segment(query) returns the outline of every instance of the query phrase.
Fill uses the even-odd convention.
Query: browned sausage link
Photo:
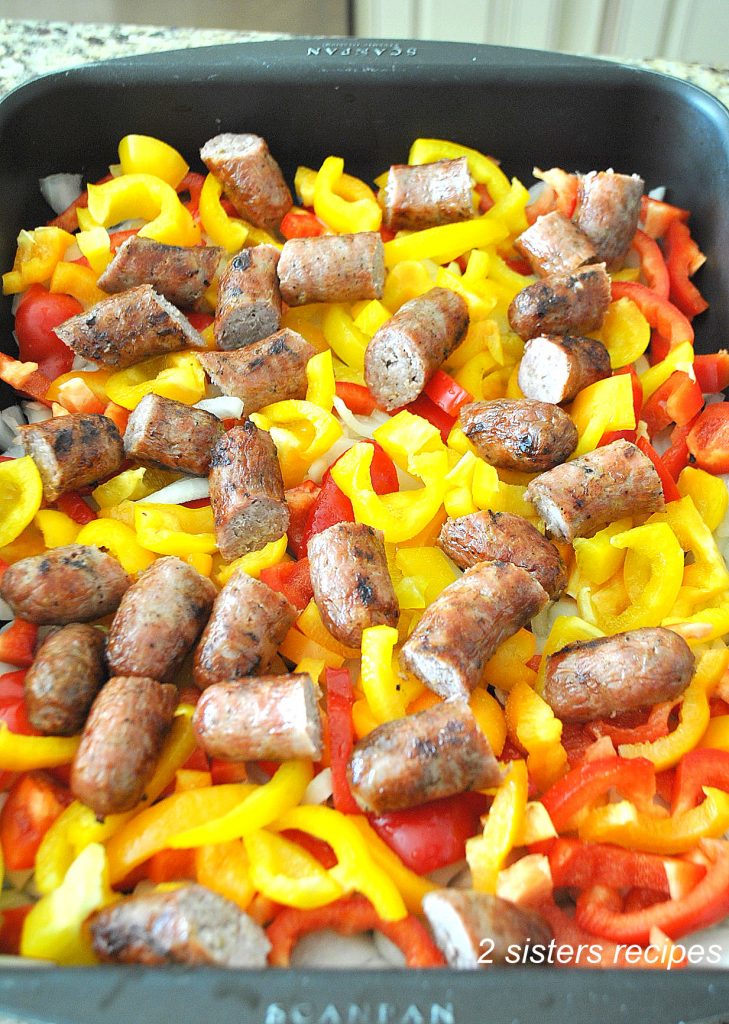
[[[389,411],[415,400],[443,362],[462,340],[468,328],[469,320],[468,308],[463,298],[452,290],[438,287],[404,304],[395,315],[378,330],[367,346],[365,357],[365,377],[367,385],[381,407]]]
[[[566,721],[583,722],[677,698],[689,684],[694,671],[694,656],[684,639],[667,628],[645,628],[587,641],[573,642],[547,658],[543,696],[558,718]]]
[[[210,619],[202,635],[195,654],[193,674],[196,684],[201,690],[217,682],[231,681],[256,674],[265,674],[271,667],[279,647],[296,617],[296,610],[283,595],[250,576],[242,569],[236,571],[217,596]]]
[[[52,503],[63,493],[94,483],[118,470],[124,459],[124,447],[117,427],[107,416],[95,414],[74,413],[19,428],[21,440],[27,454],[33,458],[41,477],[45,500]]]
[[[277,273],[279,250],[271,245],[260,245],[250,248],[245,248],[230,261],[221,275],[214,324],[214,335],[217,348],[225,350],[238,349],[271,335],[279,329],[282,310],[282,305]]]
[[[113,367],[125,368],[146,358],[179,350],[189,346],[205,348],[204,341],[182,313],[149,285],[145,284],[102,300],[91,308],[69,319],[53,330],[78,356]]]
[[[270,944],[262,928],[230,900],[197,884],[187,884],[172,891],[152,892],[131,896],[94,913],[89,922],[94,951],[102,961],[114,963],[129,963],[159,966],[170,964],[205,965],[233,968],[265,968]]]
[[[73,796],[101,816],[131,810],[143,798],[145,785],[153,773],[165,738],[171,726],[178,699],[176,687],[146,677],[116,677],[109,680],[96,697],[82,734],[81,741],[72,765],[70,785]]]
[[[254,224],[268,231],[276,231],[283,217],[292,206],[292,198],[279,166],[271,154],[265,140],[257,135],[224,133],[207,141],[200,151],[201,159],[212,173],[222,182],[226,195],[240,215]]]
[[[83,726],[93,701],[105,678],[105,634],[101,631],[87,624],[70,624],[48,635],[41,646],[24,680],[25,701],[30,723],[43,734],[70,736],[79,732]]]
[[[355,746],[347,771],[349,783],[355,800],[363,810],[377,814],[404,809],[473,789],[481,789],[498,784],[502,774],[488,741],[479,728],[467,703],[461,700],[444,702],[420,712],[378,726]]]
[[[436,693],[446,698],[466,698],[481,681],[485,666],[503,640],[514,634],[545,606],[549,597],[540,584],[527,570],[515,565],[498,561],[480,563],[467,570],[462,577],[446,587],[424,613],[415,629],[403,646],[400,655],[403,665]]]
[[[280,538],[288,529],[289,515],[284,496],[283,482],[275,446],[269,433],[257,427],[248,419],[243,425],[233,428],[222,437],[213,450],[209,477],[211,506],[214,514],[216,539],[223,559],[228,562],[250,551],[258,550],[270,541]]]
[[[543,334],[578,334],[596,330],[601,326],[611,299],[610,280],[603,264],[589,266],[566,275],[556,274],[550,275],[524,289],[515,296],[509,307],[508,316],[511,327],[524,340]]]
[[[646,183],[637,175],[630,176],[609,171],[593,172],[579,178],[578,204],[573,218],[577,226],[588,237],[595,247],[598,261],[605,262],[610,270],[619,268],[622,264],[638,225],[641,197]]]
[[[529,951],[534,946],[547,947],[552,939],[551,929],[539,914],[496,896],[473,890],[443,889],[428,892],[423,899],[423,910],[432,929],[435,941],[445,956],[449,966],[461,969],[487,968],[492,965],[530,964]]]
[[[325,624],[334,637],[349,646],[359,647],[364,628],[382,624],[397,627],[399,606],[387,565],[383,536],[381,532],[363,524],[343,522],[334,525],[312,537],[308,544],[311,580],[316,603]]]
[[[259,410],[268,404],[287,399],[304,399],[307,389],[306,366],[315,349],[298,333],[286,327],[279,332],[247,346],[243,349],[227,352],[200,352],[197,357],[211,380],[224,394],[238,397],[243,401],[246,414]]]
[[[499,468],[531,472],[541,472],[563,463],[576,448],[579,440],[577,429],[567,413],[556,405],[529,399],[501,399],[467,404],[460,410],[460,421],[463,431],[485,461]]]
[[[539,582],[552,600],[559,597],[567,584],[567,570],[557,548],[540,533],[528,520],[513,514],[484,510],[455,519],[447,519],[438,538],[438,546],[463,570],[484,561],[499,561],[512,563],[529,571]]]
[[[184,659],[193,646],[208,619],[215,595],[215,586],[182,559],[171,556],[157,559],[127,591],[112,622],[108,636],[107,657],[110,672],[116,675],[153,676],[163,681],[173,681]]]
[[[199,744],[209,756],[231,761],[266,760],[284,761],[299,758],[319,760],[322,750],[321,721],[316,694],[311,678],[303,673],[277,676],[265,676],[237,682],[220,682],[209,687],[198,702],[193,719],[193,727]]]
[[[473,185],[466,157],[450,160],[442,160],[418,166],[406,165],[394,165],[390,167],[386,183],[377,196],[383,210],[383,224],[391,230],[396,231],[403,229],[416,230],[470,219],[473,215]]]
[[[651,460],[630,442],[618,440],[556,468],[532,480],[524,495],[535,507],[546,525],[548,534],[557,539],[571,541],[577,537],[590,537],[607,524],[626,516],[640,517],[664,509],[664,500],[661,482]]]
[[[199,308],[206,291],[213,279],[224,252],[223,248],[212,246],[177,246],[164,244],[149,238],[134,235],[122,243],[111,262],[98,279],[98,286],[108,293],[119,293],[143,284],[149,284],[161,295],[176,306],[188,309]]]
[[[115,610],[131,582],[116,559],[95,547],[80,545],[70,545],[49,550],[43,554],[23,559],[10,566],[5,572],[0,583],[0,594],[18,617],[34,623],[64,625],[69,623],[93,621]]]
[[[527,341],[518,371],[518,381],[520,389],[527,398],[558,404],[572,400],[580,390],[611,375],[610,354],[601,342],[592,338],[549,335],[543,335]]]
[[[384,248],[379,232],[364,232],[355,234],[333,235],[286,240],[279,260],[278,273],[282,298],[290,307],[319,302],[351,302],[382,297],[384,285]]]
[[[514,247],[529,260],[534,273],[541,277],[552,274],[569,274],[585,264],[595,261],[596,257],[595,248],[585,234],[567,218],[556,210],[539,218],[515,240]]]
[[[203,477],[208,474],[212,448],[224,432],[222,423],[216,416],[204,410],[191,407],[181,402],[150,393],[146,395],[131,413],[124,436],[124,449],[128,457],[143,466],[164,468]]]

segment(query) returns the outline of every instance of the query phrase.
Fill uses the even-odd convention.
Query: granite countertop
[[[287,37],[273,33],[130,25],[78,24],[0,19],[0,97],[22,82],[37,75],[103,59],[184,48],[248,41],[262,41]],[[627,59],[624,63],[657,71],[690,81],[712,93],[729,107],[729,69],[657,59],[649,60]]]

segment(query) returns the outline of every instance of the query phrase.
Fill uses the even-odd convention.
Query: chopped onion
[[[230,418],[235,419],[241,418],[244,406],[243,401],[239,398],[231,396],[220,396],[218,397],[206,398],[195,404],[194,407],[211,413],[220,419]]]
[[[184,477],[143,498],[139,499],[137,503],[183,504],[190,501],[208,497],[210,492],[208,478]]]
[[[332,794],[332,773],[330,768],[325,768],[311,781],[304,793],[301,804],[316,805],[325,803]]]
[[[371,437],[375,429],[390,419],[388,414],[377,409],[367,417],[359,416],[352,413],[341,398],[334,396],[334,407],[343,423],[355,438],[367,438]]]
[[[23,413],[28,423],[40,423],[52,417],[52,412],[48,407],[37,401],[25,401],[21,404]]]
[[[547,186],[546,182],[539,180],[532,185],[528,190],[529,194],[529,200],[527,205],[533,204],[539,197]]]
[[[654,199],[658,201],[664,201],[666,193],[666,186],[657,186],[649,191],[648,194],[649,198]]]
[[[406,966],[406,961],[404,953],[399,947],[383,934],[375,929],[373,936],[374,944],[378,953],[386,962],[388,966],[392,967],[401,968]]]
[[[536,641],[536,651],[541,654],[548,636],[556,619],[561,616],[570,616],[579,615],[577,604],[575,600],[569,597],[564,597],[544,608],[532,621],[532,628]]]
[[[428,873],[428,879],[441,887],[446,887],[467,867],[465,859],[462,859],[451,864],[440,867]]]
[[[339,968],[380,969],[391,966],[378,952],[372,935],[363,934],[347,936],[339,934],[327,928],[301,937],[291,955],[291,966],[295,968]]]
[[[26,454],[23,447],[19,444],[13,444],[2,452],[3,455],[8,458],[16,458],[24,456]]]
[[[90,361],[79,355],[75,355],[72,365],[72,370],[79,372],[98,372],[100,368],[98,364]]]
[[[344,435],[336,440],[327,452],[311,465],[308,476],[316,483],[320,483],[323,476],[326,471],[340,456],[357,442],[354,438]]]
[[[73,173],[58,173],[39,179],[40,190],[47,203],[56,214],[62,213],[82,192],[82,175]]]

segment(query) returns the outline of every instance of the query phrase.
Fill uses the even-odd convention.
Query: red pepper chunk
[[[729,472],[729,403],[710,404],[704,409],[693,424],[686,438],[686,444],[698,467],[711,473],[720,474]]]
[[[717,394],[725,390],[729,385],[729,352],[723,349],[715,353],[694,356],[694,370],[698,384],[704,394]]]
[[[261,570],[260,579],[272,589],[282,593],[298,610],[303,611],[313,596],[313,589],[311,583],[308,558],[303,558],[293,562],[286,562]]]
[[[30,667],[33,663],[38,636],[38,625],[19,619],[15,619],[11,624],[0,636],[0,661],[25,669]]]
[[[442,409],[425,393],[421,393],[415,401],[404,407],[408,411],[425,419],[439,430],[445,444],[456,421],[456,417],[447,413]]]
[[[692,237],[687,224],[679,220],[674,220],[668,227],[665,237],[666,264],[670,281],[670,299],[689,319],[708,309],[708,303],[697,288],[689,279],[705,261],[705,257]]]
[[[573,769],[544,793],[541,799],[557,831],[562,831],[576,812],[604,795],[612,788],[616,788],[626,797],[635,802],[649,801],[655,793],[655,772],[653,764],[645,758],[628,759],[616,756],[583,763]]]
[[[70,792],[43,772],[29,772],[19,777],[11,788],[7,799],[0,813],[0,836],[6,867],[10,870],[25,870],[33,867],[37,851],[44,835],[72,799]]]
[[[681,495],[673,478],[666,468],[661,458],[652,446],[645,438],[641,437],[636,442],[637,446],[652,462],[661,481],[664,495],[664,499],[667,503],[673,501],[679,500]]]
[[[374,397],[366,386],[344,381],[337,381],[335,385],[336,394],[354,414],[367,416],[372,414],[376,407],[376,401]]]
[[[97,516],[93,509],[86,503],[78,492],[68,492],[58,497],[56,501],[56,508],[71,518],[77,524],[84,525],[96,519]]]
[[[656,241],[638,228],[631,244],[638,254],[641,262],[641,273],[647,286],[664,299],[668,299],[670,287],[669,274],[662,252]]]
[[[343,813],[358,814],[362,812],[353,797],[348,783],[346,771],[354,743],[354,730],[352,718],[352,710],[354,699],[352,680],[348,670],[327,668],[325,675],[326,707],[328,724],[330,765],[332,774],[332,790],[335,809]]]
[[[697,863],[629,850],[606,844],[591,843],[575,839],[559,838],[552,843],[548,855],[553,882],[556,888],[566,887],[582,889],[598,884],[619,888],[643,888],[674,898],[681,897],[694,888],[706,873],[705,867]]]
[[[690,211],[652,198],[645,195],[641,199],[641,208],[640,217],[645,233],[654,239],[663,238],[671,224],[675,221],[685,222],[689,219]]]
[[[613,301],[626,297],[634,301],[648,321],[651,326],[667,339],[672,349],[685,341],[694,342],[694,332],[690,322],[677,307],[647,287],[637,282],[613,281],[611,287]]]
[[[671,700],[654,705],[645,721],[637,724],[644,713],[640,711],[625,712],[610,719],[598,719],[586,724],[586,730],[596,739],[605,736],[609,737],[615,745],[643,742],[652,742],[668,734],[670,713],[677,704]],[[632,724],[631,718],[636,724]]]
[[[0,676],[0,721],[5,722],[10,732],[25,735],[38,735],[37,731],[32,727],[28,719],[25,702],[24,685],[26,670],[22,669],[16,672],[6,673]],[[6,773],[0,773],[1,777]]]
[[[709,786],[729,792],[729,752],[707,748],[700,748],[691,751],[684,756],[676,769],[672,802],[672,816],[694,808],[703,797],[702,787]]]
[[[289,239],[320,236],[324,233],[325,227],[317,218],[314,213],[306,210],[295,210],[291,209],[283,218],[280,225],[280,233],[285,239]]]
[[[681,427],[675,426],[671,434],[669,447],[662,455],[663,465],[674,481],[677,480],[682,470],[689,463],[690,453],[688,448],[687,439],[695,421]]]
[[[448,374],[439,368],[424,389],[424,394],[439,408],[449,416],[456,418],[462,406],[473,401],[473,396]]]

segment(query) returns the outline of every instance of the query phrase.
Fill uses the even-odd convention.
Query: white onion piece
[[[0,449],[5,455],[5,450],[15,445],[17,435],[17,431],[4,420],[0,416]]]
[[[64,256],[64,262],[72,262],[82,257],[83,255],[77,243],[73,242],[66,250]]]
[[[61,213],[82,193],[82,175],[74,173],[57,173],[39,179],[39,185],[41,193],[48,204],[57,215]]]
[[[4,599],[0,598],[0,622],[10,622],[14,617],[13,611]],[[2,669],[0,664],[0,673],[8,670]]]
[[[633,365],[636,372],[640,377],[644,373],[650,368],[650,364],[648,360],[644,354],[637,359]]]
[[[561,616],[572,616],[579,615],[577,604],[575,600],[569,597],[564,597],[546,607],[532,620],[532,628],[536,641],[536,651],[541,654],[548,636],[556,619]]]
[[[194,407],[211,413],[220,419],[232,418],[236,419],[241,418],[244,406],[243,401],[239,398],[231,396],[220,396],[204,399],[194,405]]]
[[[208,478],[190,477],[184,477],[145,497],[138,500],[139,503],[183,504],[190,501],[208,497],[210,492]]]
[[[383,934],[375,929],[373,936],[374,944],[378,953],[386,962],[389,967],[401,968],[406,966],[406,961],[404,953],[399,947]]]
[[[662,456],[668,449],[671,443],[671,435],[674,428],[671,426],[655,434],[651,440],[652,446],[657,453]]]
[[[424,483],[396,465],[396,470],[400,491],[406,491],[421,488]]]
[[[22,406],[23,413],[29,424],[40,423],[52,417],[52,412],[48,407],[37,401],[23,401]]]
[[[343,434],[339,439],[336,440],[328,451],[311,465],[308,476],[316,483],[320,483],[324,474],[331,464],[337,460],[342,454],[358,442],[353,438]]]
[[[0,412],[0,418],[11,426],[18,426],[26,423],[21,406],[17,404],[8,407]]]
[[[529,187],[529,200],[527,205],[533,204],[539,197],[547,186],[546,182],[539,180]]]
[[[657,186],[649,191],[648,194],[649,197],[658,201],[662,201],[665,199],[666,191],[666,186]]]
[[[343,423],[356,438],[364,438],[371,437],[375,429],[389,420],[390,416],[382,411],[376,410],[368,416],[358,416],[352,413],[341,398],[334,396],[334,407]]]
[[[11,446],[5,449],[2,453],[6,458],[16,458],[24,456],[26,454],[24,448],[19,444],[12,444]]]
[[[350,968],[379,969],[391,966],[378,953],[373,938],[366,935],[343,936],[329,929],[324,929],[302,937],[296,945],[291,955],[291,966],[295,968]]]
[[[79,355],[75,355],[72,365],[72,371],[97,372],[100,368],[98,364],[90,361]]]
[[[467,866],[465,858],[451,864],[440,867],[427,874],[428,879],[440,887],[447,887]]]
[[[302,804],[317,805],[325,803],[332,794],[332,773],[330,768],[325,768],[316,776],[312,780],[306,789],[302,798]]]

